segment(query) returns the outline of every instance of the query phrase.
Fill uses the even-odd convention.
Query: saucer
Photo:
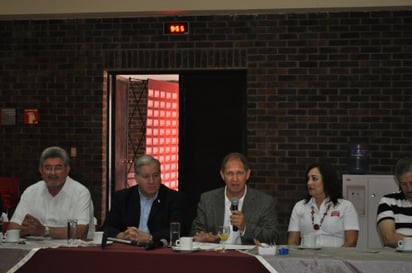
[[[200,249],[199,247],[195,247],[191,249],[182,249],[178,246],[174,246],[172,247],[173,251],[182,252],[187,252],[187,253],[199,251]]]
[[[41,241],[45,239],[45,237],[41,236],[27,236],[25,237],[27,240],[40,241]]]
[[[92,242],[92,245],[95,246],[101,246],[101,243],[96,243]],[[110,245],[113,244],[113,241],[108,241],[107,240],[106,245]]]
[[[396,249],[397,252],[408,252],[412,253],[412,249],[405,249],[398,247]]]
[[[17,240],[11,240],[3,239],[3,243],[20,243],[25,242],[25,239],[21,238]]]
[[[315,250],[319,250],[322,248],[320,247],[308,247],[301,245],[300,246],[299,244],[298,249],[304,249]]]

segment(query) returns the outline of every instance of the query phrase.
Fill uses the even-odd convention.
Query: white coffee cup
[[[193,237],[180,237],[180,239],[176,240],[176,246],[177,246],[182,250],[192,250],[193,248]]]
[[[100,245],[102,243],[103,235],[103,231],[95,231],[93,235],[93,244]]]
[[[399,240],[398,243],[398,248],[402,250],[412,250],[412,237],[404,237],[403,240]]]
[[[20,230],[18,229],[8,229],[6,232],[5,237],[6,235],[6,242],[18,242],[20,239]]]
[[[311,248],[315,248],[316,246],[316,235],[313,233],[308,233],[310,234],[303,235],[301,245],[303,246],[301,247]]]

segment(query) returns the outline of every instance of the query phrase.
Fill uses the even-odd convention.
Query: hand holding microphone
[[[232,199],[231,202],[231,206],[230,210],[232,211],[236,211],[238,210],[239,200],[237,199]],[[234,225],[233,226],[233,231],[238,231],[238,227]]]

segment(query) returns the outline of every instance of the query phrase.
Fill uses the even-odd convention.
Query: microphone
[[[238,210],[238,208],[239,200],[237,199],[232,199],[231,201],[231,205],[230,209],[233,211],[234,210]],[[237,226],[233,226],[233,231],[238,231],[238,227]]]
[[[108,229],[109,228],[105,227],[104,228],[103,232],[104,231],[102,240],[101,244],[101,248],[104,249],[106,247],[108,238]]]
[[[114,241],[112,242],[117,242],[131,245],[136,246],[142,246],[140,242],[133,240],[128,240],[120,239],[113,237],[107,237],[107,240]]]
[[[158,241],[150,241],[146,244],[145,249],[148,250],[152,250],[158,248],[164,248],[168,247],[168,241],[165,239],[161,239]]]
[[[169,246],[167,245],[169,245],[167,240],[165,239],[160,239],[158,243],[157,244],[158,247],[161,248],[165,248]]]

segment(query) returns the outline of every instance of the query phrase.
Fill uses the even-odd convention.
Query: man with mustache
[[[39,171],[43,180],[40,181],[28,187],[23,193],[10,222],[9,229],[21,229],[21,236],[41,236],[62,239],[67,238],[67,219],[77,219],[78,223],[77,230],[77,238],[82,239],[91,238],[94,230],[93,204],[89,190],[85,186],[69,177],[70,167],[70,160],[66,151],[59,147],[53,146],[45,149],[40,156],[39,165]]]

